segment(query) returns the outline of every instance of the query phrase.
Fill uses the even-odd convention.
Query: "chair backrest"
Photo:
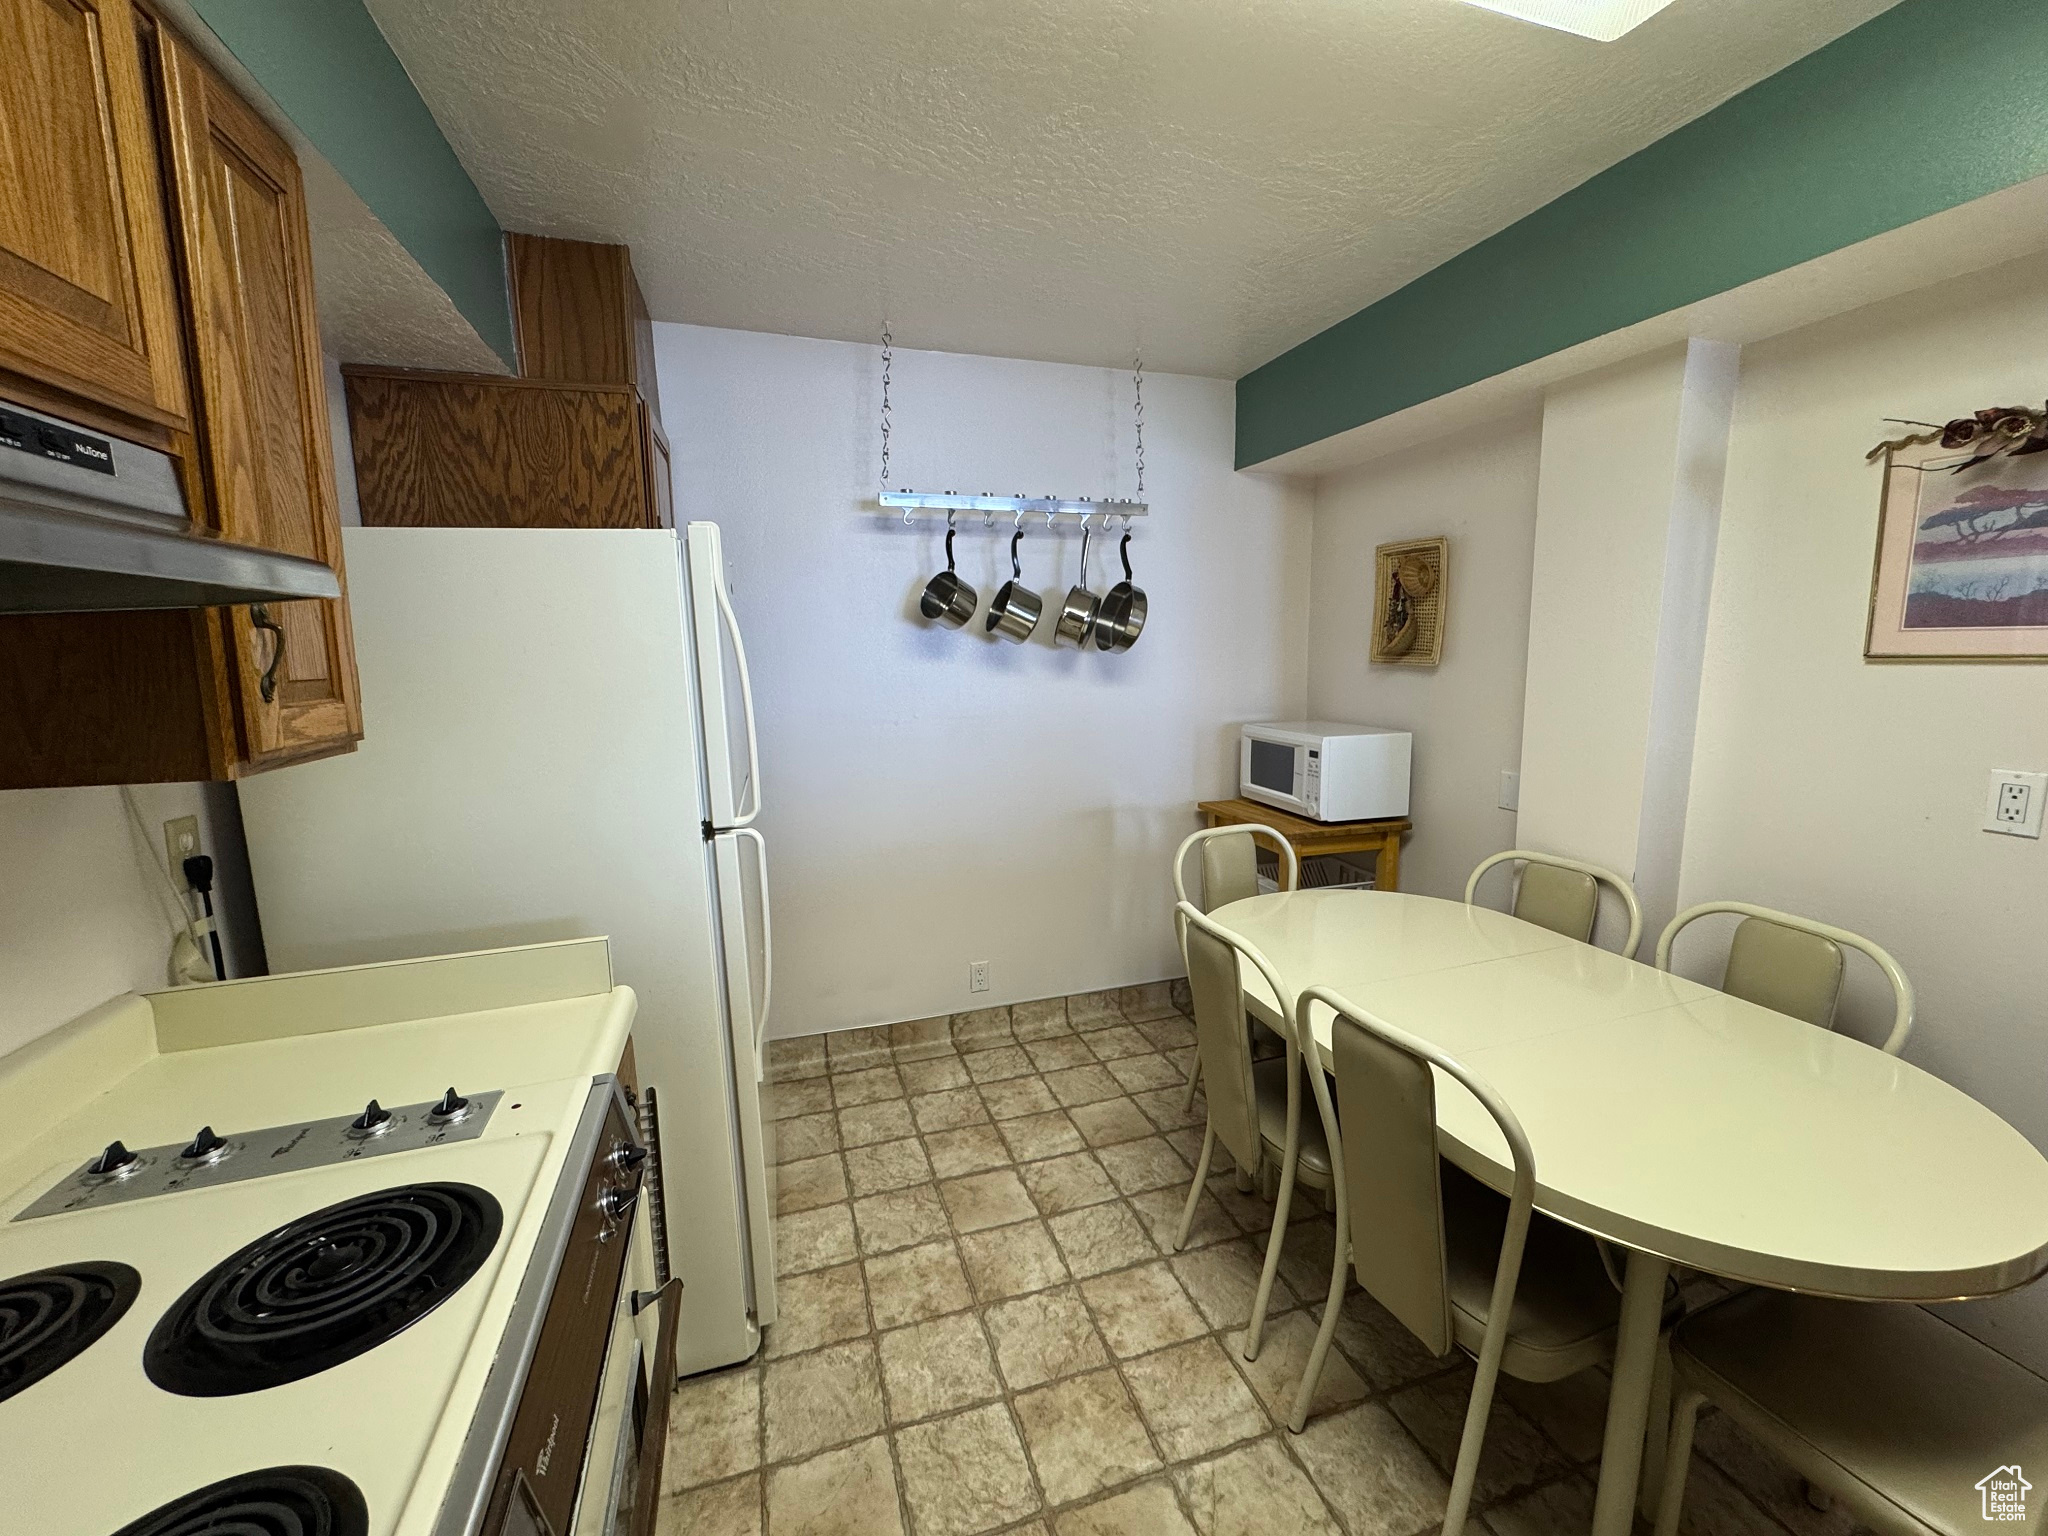
[[[1669,971],[1672,947],[1679,932],[1700,917],[1723,912],[1740,915],[1724,970],[1721,991],[1823,1028],[1832,1029],[1844,977],[1846,947],[1865,953],[1883,971],[1894,992],[1894,1027],[1881,1049],[1896,1056],[1910,1035],[1916,1001],[1911,983],[1890,953],[1860,935],[1803,917],[1733,900],[1701,903],[1677,915],[1659,938],[1655,959],[1657,969]]]
[[[1331,1149],[1334,1197],[1347,1209],[1355,1272],[1362,1286],[1437,1355],[1450,1351],[1453,1333],[1432,1068],[1440,1069],[1467,1088],[1497,1122],[1514,1158],[1513,1182],[1482,1351],[1497,1361],[1505,1339],[1531,1216],[1535,1181],[1533,1153],[1521,1124],[1490,1086],[1455,1059],[1361,1009],[1331,989],[1315,987],[1300,994],[1292,1023],[1299,1039],[1313,1040],[1311,1009],[1318,1004],[1331,1009],[1335,1104],[1316,1073],[1311,1073]]]
[[[1256,1169],[1260,1163],[1261,1139],[1240,968],[1246,960],[1259,969],[1284,1011],[1291,1009],[1291,996],[1269,961],[1248,940],[1210,919],[1190,902],[1182,901],[1176,907],[1183,953],[1188,972],[1209,1123],[1241,1169]]]
[[[1467,881],[1464,900],[1470,905],[1483,875],[1499,864],[1518,862],[1522,866],[1511,903],[1512,916],[1585,943],[1591,940],[1599,909],[1599,886],[1603,883],[1615,890],[1628,913],[1629,925],[1620,954],[1632,958],[1641,937],[1642,921],[1640,905],[1631,884],[1624,877],[1600,866],[1534,850],[1512,849],[1492,856],[1478,864]]]
[[[1172,870],[1176,901],[1191,903],[1206,914],[1227,903],[1259,894],[1256,859],[1257,843],[1261,838],[1277,849],[1280,863],[1280,890],[1297,889],[1300,865],[1288,840],[1268,828],[1241,824],[1200,830],[1183,840],[1174,856]],[[1201,899],[1192,898],[1184,880],[1189,851],[1199,847],[1201,851]]]

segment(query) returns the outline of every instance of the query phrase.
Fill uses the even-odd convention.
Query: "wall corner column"
[[[1645,908],[1645,952],[1675,910],[1722,491],[1740,355],[1733,345],[1695,339],[1686,345],[1562,385],[1546,396],[1539,482],[1518,833],[1522,845],[1591,860],[1629,876]]]

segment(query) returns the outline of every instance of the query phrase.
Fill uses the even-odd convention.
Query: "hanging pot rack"
[[[1048,528],[1078,527],[1085,519],[1142,518],[1149,515],[1148,504],[1136,500],[1016,496],[899,490],[882,492],[877,499],[883,510],[901,510],[906,522],[920,516],[955,516],[980,512],[984,528],[995,528],[997,516],[1046,516]],[[968,524],[962,518],[961,525],[964,532]]]
[[[881,485],[877,501],[883,511],[900,511],[906,525],[923,516],[944,516],[952,529],[961,513],[981,513],[983,530],[995,530],[999,514],[1013,517],[1019,529],[1026,515],[1045,517],[1045,531],[1086,527],[1093,519],[1103,519],[1096,527],[1107,528],[1110,519],[1122,519],[1127,530],[1132,520],[1150,514],[1144,495],[1145,458],[1142,358],[1133,369],[1136,449],[1137,497],[1133,499],[1014,495],[931,492],[886,488],[892,448],[893,339],[886,324],[882,332],[881,457]]]

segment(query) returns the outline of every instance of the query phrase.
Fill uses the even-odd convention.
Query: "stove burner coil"
[[[13,1397],[78,1355],[118,1323],[140,1291],[140,1277],[133,1268],[119,1263],[87,1262],[28,1273],[0,1282],[0,1402]]]
[[[335,1204],[287,1224],[232,1255],[194,1284],[154,1327],[143,1354],[147,1377],[164,1390],[188,1396],[217,1397],[260,1390],[308,1377],[367,1352],[422,1319],[472,1276],[492,1251],[502,1227],[501,1207],[488,1191],[464,1183],[428,1183],[395,1187]]]
[[[236,1475],[175,1500],[123,1527],[115,1536],[367,1536],[369,1527],[366,1502],[353,1481],[324,1467],[286,1466]]]

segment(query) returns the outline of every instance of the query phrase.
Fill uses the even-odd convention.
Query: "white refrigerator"
[[[760,776],[750,686],[715,523],[695,522],[680,531],[348,528],[343,538],[366,734],[356,752],[247,779],[239,789],[263,936],[273,972],[598,935],[610,937],[616,977],[639,995],[633,1048],[641,1081],[657,1089],[667,1260],[684,1283],[678,1369],[685,1375],[749,1358],[776,1315],[772,1167],[761,1064],[772,964],[765,845],[752,823],[760,808]]]

